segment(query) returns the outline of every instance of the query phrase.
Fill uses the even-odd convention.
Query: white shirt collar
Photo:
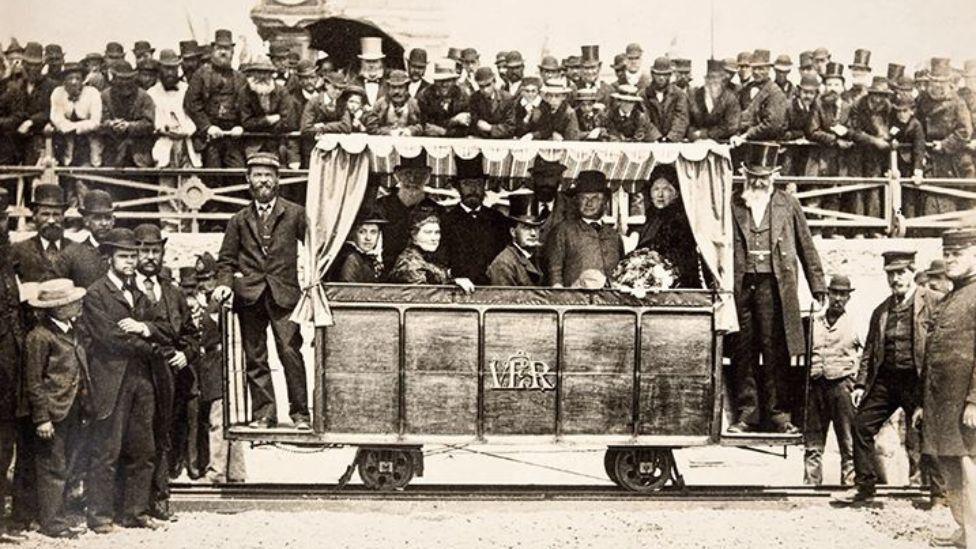
[[[468,207],[463,203],[459,203],[459,205],[465,213],[469,214],[474,213],[480,211],[481,207],[481,205],[473,209]]]
[[[532,255],[532,253],[523,248],[513,241],[512,246],[519,252],[527,259],[531,259]]]
[[[273,212],[276,204],[277,197],[275,197],[266,205],[261,204],[255,201],[254,203],[256,211],[260,214],[265,208],[269,208]]]
[[[641,76],[641,72],[633,72],[625,71],[625,78],[627,82],[632,85],[636,85],[639,83]]]
[[[107,275],[110,281],[121,291],[126,291],[124,288],[124,282],[109,268]]]
[[[58,328],[62,330],[62,332],[67,333],[72,327],[71,322],[64,322],[52,316],[51,315],[50,319]]]
[[[39,235],[38,235],[42,245],[42,249],[46,251],[49,247],[52,242]],[[53,242],[57,250],[61,251],[61,244],[60,240]]]

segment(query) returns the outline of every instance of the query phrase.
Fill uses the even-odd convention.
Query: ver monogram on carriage
[[[711,142],[681,143],[613,143],[514,141],[328,134],[320,138],[311,156],[306,203],[309,226],[300,265],[306,280],[321,281],[353,227],[361,206],[376,186],[390,188],[391,172],[404,160],[424,155],[432,173],[429,191],[444,190],[460,159],[480,158],[488,187],[503,196],[528,184],[535,157],[563,163],[565,187],[583,170],[599,170],[611,181],[611,207],[608,218],[623,236],[645,221],[628,207],[630,196],[641,192],[656,165],[672,164],[678,175],[679,192],[711,287],[704,289],[656,289],[646,292],[612,289],[479,287],[469,295],[456,286],[308,283],[291,319],[314,331],[314,342],[306,357],[312,393],[312,430],[249,428],[250,406],[237,322],[228,309],[222,315],[225,356],[225,428],[229,439],[326,447],[357,446],[356,459],[339,482],[348,482],[355,467],[367,487],[398,489],[423,472],[424,444],[558,445],[576,447],[605,447],[605,471],[616,484],[634,491],[657,491],[669,483],[683,485],[672,454],[675,449],[707,445],[782,446],[802,443],[801,436],[770,433],[730,434],[726,381],[729,364],[723,357],[723,338],[737,330],[733,285],[732,215],[733,171],[728,146]],[[796,412],[802,415],[810,343],[805,356],[794,357]]]

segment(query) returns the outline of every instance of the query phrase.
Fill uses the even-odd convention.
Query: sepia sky
[[[882,72],[889,61],[901,62],[913,70],[934,55],[951,56],[958,67],[964,58],[976,58],[976,1],[970,0],[645,0],[563,0],[559,2],[536,0],[494,0],[430,1],[441,9],[451,45],[477,48],[488,63],[499,49],[521,49],[530,68],[544,52],[562,57],[577,53],[580,43],[600,44],[602,59],[607,62],[631,40],[644,45],[646,66],[659,54],[671,52],[694,59],[696,76],[701,74],[711,50],[711,12],[714,4],[714,46],[716,57],[734,56],[740,50],[763,47],[777,53],[789,53],[796,63],[799,51],[826,45],[834,54],[834,59],[848,64],[856,47],[872,49],[872,65]],[[248,15],[257,0],[0,0],[0,40],[5,46],[14,35],[22,44],[29,39],[46,42],[58,41],[66,50],[69,61],[92,51],[103,51],[105,42],[116,39],[129,50],[135,40],[148,39],[157,49],[176,46],[178,40],[190,37],[190,21],[200,40],[211,37],[215,28],[227,27],[246,39],[252,49],[260,42]],[[335,4],[355,4],[357,0],[343,0]],[[445,53],[431,51],[432,58]]]

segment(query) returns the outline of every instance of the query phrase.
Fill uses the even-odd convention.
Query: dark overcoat
[[[686,92],[673,84],[669,84],[665,90],[662,101],[658,101],[654,88],[649,86],[644,92],[644,106],[651,124],[658,128],[667,140],[673,142],[680,142],[685,138],[689,124],[689,112],[688,97]]]
[[[25,363],[26,387],[32,420],[35,425],[50,421],[57,423],[65,418],[77,399],[81,399],[83,409],[87,407],[87,400],[91,387],[88,369],[88,361],[86,353],[74,331],[71,335],[63,331],[49,319],[38,324],[28,335],[26,341],[27,354]]]
[[[528,258],[513,245],[509,245],[493,259],[488,266],[486,274],[491,286],[507,286],[520,287],[541,286],[543,282],[543,274],[536,264],[533,258]]]
[[[727,89],[723,89],[723,93],[714,102],[712,110],[708,111],[705,104],[705,97],[706,91],[704,87],[698,87],[690,93],[689,112],[690,119],[689,134],[701,131],[705,138],[720,141],[726,140],[738,131],[741,108],[735,93]]]
[[[68,271],[67,264],[63,254],[69,245],[69,240],[62,238],[60,242],[60,251],[52,262],[45,254],[39,235],[35,234],[32,238],[14,243],[11,247],[11,256],[14,269],[21,282],[42,282],[53,279],[67,277]]]
[[[0,362],[0,421],[11,421],[27,413],[26,394],[22,372],[22,360],[25,337],[25,325],[23,317],[23,310],[20,304],[18,287],[13,267],[9,261],[1,261],[0,266],[0,356],[5,357]]]
[[[473,213],[466,213],[459,204],[446,211],[441,220],[442,236],[441,245],[447,255],[447,264],[454,277],[469,279],[477,285],[488,285],[486,270],[487,266],[505,247],[510,240],[508,229],[510,224],[507,218],[496,210],[483,206]]]
[[[84,241],[68,243],[63,252],[67,268],[67,277],[71,279],[76,286],[86,288],[107,273],[108,267],[108,261],[92,243],[89,238]]]

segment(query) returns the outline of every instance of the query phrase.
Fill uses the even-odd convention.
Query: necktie
[[[137,289],[133,278],[127,278],[123,283],[123,293],[130,307],[134,307],[134,302]]]
[[[595,222],[587,222],[588,225],[592,227],[595,231],[600,232],[601,228],[602,228],[602,224],[594,221]]]
[[[157,301],[155,293],[155,285],[154,281],[150,278],[146,278],[144,283],[145,291],[147,297],[154,305]]]
[[[55,242],[49,242],[47,247],[45,251],[45,256],[48,260],[52,264],[56,262],[59,255],[59,251],[56,246]]]

